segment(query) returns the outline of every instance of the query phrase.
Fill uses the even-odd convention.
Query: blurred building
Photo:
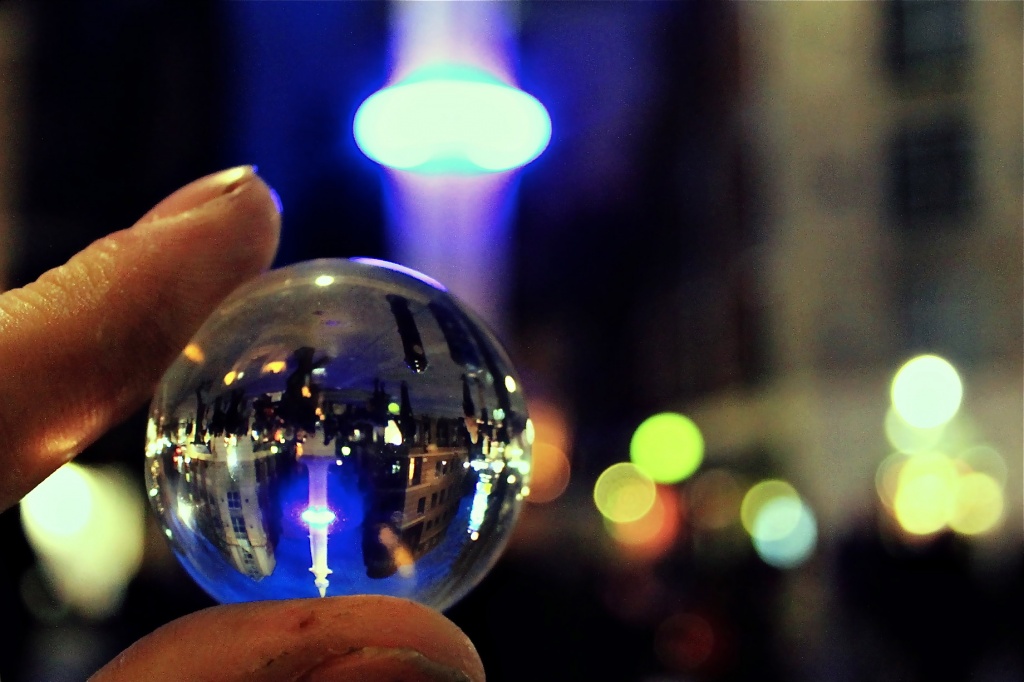
[[[775,381],[743,409],[727,411],[732,427],[712,430],[712,438],[768,438],[783,455],[785,468],[809,490],[827,527],[862,518],[874,503],[872,480],[879,461],[890,451],[882,430],[893,372],[916,353],[937,353],[950,359],[965,376],[963,415],[981,440],[992,444],[1006,457],[1010,481],[1021,481],[1022,348],[1022,253],[1021,5],[1016,3],[755,3],[742,5],[747,91],[743,121],[761,172],[764,241],[757,258],[769,329],[769,350]],[[1007,486],[1005,533],[1021,537],[1021,486]]]

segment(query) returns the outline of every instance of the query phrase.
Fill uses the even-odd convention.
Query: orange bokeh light
[[[619,546],[623,553],[632,558],[652,560],[662,556],[671,549],[679,533],[681,524],[680,508],[675,488],[659,486],[656,492],[654,503],[649,511],[637,520],[622,523],[606,522],[610,534]]]
[[[570,465],[567,455],[561,450],[546,442],[534,442],[532,455],[529,502],[536,504],[541,504],[553,501],[563,494],[569,484],[570,476]]]
[[[530,491],[527,501],[534,504],[542,504],[550,502],[561,496],[567,488],[571,479],[570,448],[570,437],[566,419],[562,411],[556,406],[544,400],[531,400],[529,404],[529,412],[534,431],[529,487]]]

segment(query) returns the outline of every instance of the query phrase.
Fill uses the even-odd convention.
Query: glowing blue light
[[[811,555],[817,542],[817,525],[814,515],[806,504],[801,499],[786,497],[778,497],[765,503],[757,515],[753,529],[752,536],[754,547],[763,561],[778,568],[793,568],[805,562]]]
[[[400,82],[376,92],[364,101],[355,114],[353,131],[357,145],[370,158],[388,167],[428,174],[472,174],[496,172],[517,168],[536,158],[547,146],[551,136],[551,122],[547,111],[537,99],[481,70],[457,65],[438,65],[419,70]]]
[[[323,528],[331,524],[336,518],[336,514],[331,510],[321,507],[310,507],[301,512],[301,518],[311,527],[318,527]]]

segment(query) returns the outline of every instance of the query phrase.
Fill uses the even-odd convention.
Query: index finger
[[[149,399],[161,374],[216,305],[235,288],[270,265],[276,250],[280,221],[272,191],[246,165],[208,176],[170,195],[133,227],[105,237],[29,286],[0,294],[0,444],[0,511],[13,504],[49,474]]]

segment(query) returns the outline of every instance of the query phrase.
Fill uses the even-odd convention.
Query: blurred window
[[[964,218],[972,203],[972,184],[971,180],[972,142],[967,126],[959,120],[947,120],[919,125],[909,125],[897,133],[892,147],[890,201],[895,217],[902,226],[908,228],[930,228],[936,225]]]
[[[967,3],[961,0],[924,1],[920,0],[901,0],[884,4],[888,13],[887,37],[889,66],[903,83],[941,86],[952,86],[958,84],[963,74],[968,54],[968,42],[966,8]]]

